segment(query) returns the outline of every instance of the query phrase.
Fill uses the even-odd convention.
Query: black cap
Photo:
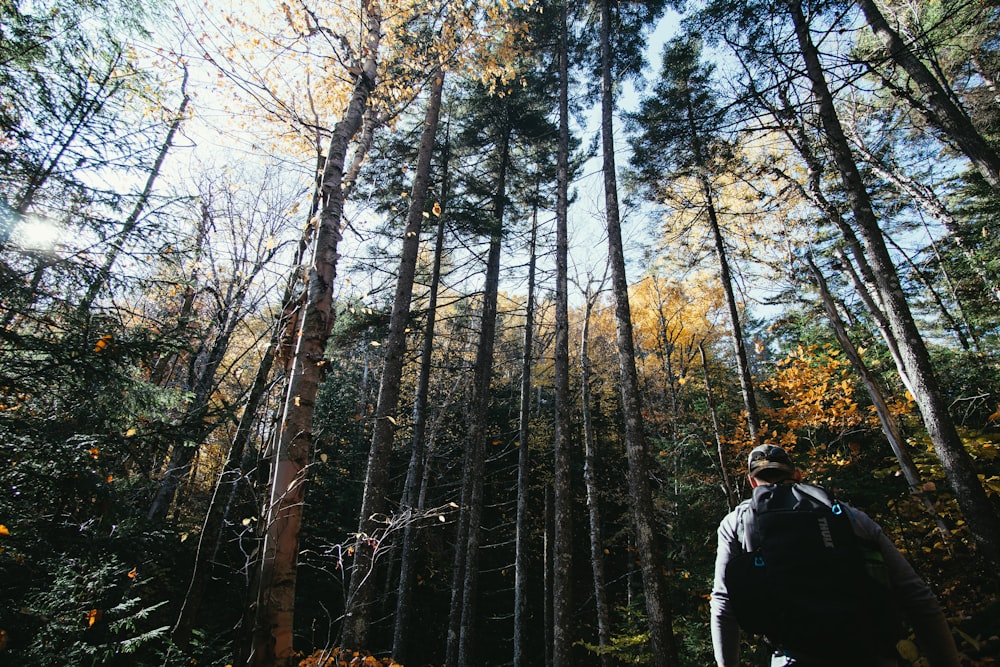
[[[788,454],[783,448],[770,444],[763,444],[753,449],[750,453],[748,458],[749,474],[753,476],[762,471],[767,470],[780,470],[786,472],[790,475],[794,474],[795,468]]]

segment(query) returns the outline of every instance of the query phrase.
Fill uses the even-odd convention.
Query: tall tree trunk
[[[993,190],[1000,193],[1000,156],[977,130],[968,115],[948,93],[943,85],[909,47],[903,38],[889,24],[873,0],[856,0],[874,33],[883,42],[891,59],[905,70],[924,96],[926,107],[918,109],[929,121],[947,135],[969,159]]]
[[[478,580],[478,565],[480,538],[480,522],[483,504],[483,477],[485,464],[488,411],[492,376],[499,287],[500,257],[503,224],[506,202],[506,180],[509,167],[511,134],[509,126],[498,147],[500,152],[496,191],[493,200],[493,219],[484,286],[481,321],[474,373],[472,405],[463,472],[462,497],[458,533],[456,537],[455,556],[446,663],[466,667],[472,663],[474,652],[475,608]]]
[[[413,431],[410,461],[405,482],[401,510],[411,515],[404,528],[393,640],[393,658],[403,664],[408,662],[407,655],[406,634],[409,623],[411,594],[415,579],[417,554],[415,550],[417,526],[414,516],[419,517],[422,509],[424,466],[426,451],[426,433],[428,401],[435,337],[435,327],[445,233],[445,215],[443,211],[438,218],[438,222],[421,352],[420,371],[414,405]],[[445,211],[447,206],[449,168],[448,143],[446,139],[442,171],[444,175],[441,188],[441,203]]]
[[[820,294],[821,301],[838,341],[855,371],[861,378],[872,401],[884,433],[898,462],[911,494],[917,497],[935,522],[945,544],[951,552],[951,536],[950,531],[924,490],[919,471],[907,449],[896,420],[889,409],[880,386],[865,364],[859,351],[853,343],[841,318],[824,277],[811,256],[807,255],[806,260]]]
[[[885,305],[890,328],[900,347],[904,371],[912,384],[913,394],[933,444],[959,505],[984,558],[1000,565],[1000,522],[978,478],[974,463],[963,445],[940,392],[927,350],[911,314],[865,187],[844,133],[814,44],[799,0],[785,0],[790,13],[817,104],[823,129],[833,154],[859,232],[864,241],[866,254],[873,270],[878,292]]]
[[[385,357],[364,486],[358,532],[361,537],[356,547],[344,618],[343,645],[350,650],[367,648],[368,630],[374,590],[370,580],[375,564],[375,554],[378,548],[378,531],[386,524],[375,517],[384,514],[389,487],[389,460],[395,429],[395,415],[398,405],[420,236],[431,172],[431,163],[441,106],[444,77],[443,69],[433,76],[419,149],[397,277],[397,284],[384,351]]]
[[[716,254],[720,269],[720,278],[725,294],[731,322],[732,332],[744,405],[747,412],[747,423],[750,443],[759,444],[760,421],[751,372],[732,275],[710,184],[702,172],[701,183],[706,202],[707,215],[713,235]]]
[[[706,394],[706,400],[712,420],[714,437],[716,446],[716,453],[720,470],[720,477],[729,509],[733,510],[738,502],[738,496],[731,482],[728,471],[729,465],[723,446],[722,437],[722,432],[708,368],[707,359],[703,342],[699,341],[697,345],[702,365]]]
[[[553,599],[552,573],[554,557],[553,548],[554,520],[553,503],[553,491],[551,485],[546,485],[544,490],[543,517],[544,542],[543,547],[543,624],[544,646],[544,665],[553,665],[553,628],[552,615]]]
[[[527,662],[524,649],[527,626],[528,568],[527,558],[529,551],[528,536],[529,532],[528,517],[529,500],[530,454],[529,446],[531,405],[534,327],[535,311],[536,250],[538,207],[536,185],[536,200],[534,205],[530,239],[524,337],[522,348],[522,373],[520,390],[517,487],[515,536],[514,630],[513,635],[513,667],[523,667]]]
[[[615,307],[622,407],[624,421],[632,520],[640,558],[653,663],[656,667],[675,667],[678,663],[678,653],[673,634],[671,610],[669,604],[654,509],[636,366],[629,299],[619,212],[613,132],[613,107],[612,55],[610,41],[611,19],[610,0],[601,0],[600,43],[602,82],[601,125],[604,187],[609,249]]]
[[[486,275],[483,309],[473,384],[472,407],[462,477],[462,498],[458,533],[455,546],[455,569],[452,581],[452,605],[449,616],[448,655],[446,663],[466,667],[473,664],[474,647],[476,594],[479,581],[479,567],[480,521],[483,509],[483,477],[486,464],[486,409],[489,403],[488,385],[492,375],[493,349],[496,327],[496,308],[500,266],[500,237],[498,232],[491,240]]]
[[[685,109],[689,126],[694,157],[709,223],[713,236],[716,255],[720,271],[720,278],[725,294],[730,317],[734,345],[744,405],[747,412],[747,423],[750,442],[755,446],[759,443],[760,420],[740,315],[735,293],[734,283],[724,240],[715,205],[715,198],[708,174],[708,167],[702,145],[702,140],[695,122],[695,110],[689,97]]]
[[[462,485],[460,495],[460,507],[456,529],[450,592],[450,601],[446,642],[446,665],[458,665],[460,647],[466,560],[468,548],[469,524],[469,512],[472,482],[468,477],[473,453],[469,443],[466,447],[463,463]]]
[[[379,3],[374,0],[362,0],[364,54],[347,109],[333,131],[323,173],[316,237],[305,302],[289,379],[281,427],[273,457],[270,497],[262,513],[265,524],[250,663],[251,667],[285,667],[293,661],[293,624],[299,529],[301,525],[307,469],[312,449],[312,419],[324,362],[325,345],[333,324],[332,297],[344,205],[342,176],[349,143],[358,131],[377,77],[377,62],[382,20]]]
[[[597,441],[592,421],[590,384],[591,378],[591,365],[589,357],[589,339],[591,315],[600,291],[590,294],[589,285],[585,297],[585,309],[580,342],[581,390],[581,402],[585,447],[584,479],[585,483],[589,522],[590,555],[598,630],[598,646],[602,649],[607,649],[610,645],[610,613],[607,596],[604,560],[604,553],[597,474]],[[611,667],[613,662],[611,654],[601,651],[600,656],[601,667]]]
[[[474,665],[475,654],[474,647],[475,617],[478,588],[478,568],[480,539],[480,526],[483,506],[484,476],[489,398],[489,387],[492,376],[494,342],[495,338],[501,243],[501,232],[497,230],[491,240],[488,260],[481,335],[475,371],[473,428],[470,435],[470,449],[473,453],[470,469],[472,483],[469,496],[468,511],[469,520],[467,538],[466,560],[463,585],[458,666]],[[506,148],[503,163],[507,161]],[[497,217],[497,224],[501,221],[503,217]]]
[[[572,617],[572,507],[573,503],[570,476],[571,459],[570,455],[569,428],[570,397],[569,392],[568,251],[568,217],[557,201],[556,229],[556,278],[554,322],[555,328],[554,367],[554,408],[553,459],[554,515],[553,609],[553,667],[568,667],[573,638],[571,621]],[[566,47],[568,14],[567,3],[563,3],[560,30],[559,68],[560,76],[560,127],[561,123],[563,81],[568,87],[568,51]],[[563,164],[558,162],[557,169],[561,172]],[[557,151],[562,149],[561,136]]]

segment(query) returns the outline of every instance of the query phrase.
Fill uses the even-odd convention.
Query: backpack
[[[855,534],[845,508],[816,486],[788,483],[756,486],[749,506],[743,514],[741,541],[753,549],[729,560],[724,579],[735,616],[743,630],[765,636],[771,644],[794,657],[820,663],[861,665],[880,656],[891,655],[901,630],[900,619],[891,597],[885,565],[876,546],[866,544]]]

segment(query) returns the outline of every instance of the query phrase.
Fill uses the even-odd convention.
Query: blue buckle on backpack
[[[764,567],[765,563],[764,558],[762,555],[756,555],[754,559],[754,566],[757,567]]]
[[[839,502],[834,502],[832,506],[831,505],[831,510],[834,515],[839,515],[843,513],[843,509]]]

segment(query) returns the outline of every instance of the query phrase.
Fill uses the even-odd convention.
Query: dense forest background
[[[994,0],[707,0],[703,2],[511,0],[184,1],[0,0],[0,665],[713,665],[708,614],[717,521],[746,494],[745,455],[756,442],[784,445],[811,480],[873,515],[940,596],[966,665],[995,665],[1000,647],[1000,7]],[[747,636],[745,661],[760,664],[767,647]],[[902,642],[901,661],[926,666],[918,645]]]

